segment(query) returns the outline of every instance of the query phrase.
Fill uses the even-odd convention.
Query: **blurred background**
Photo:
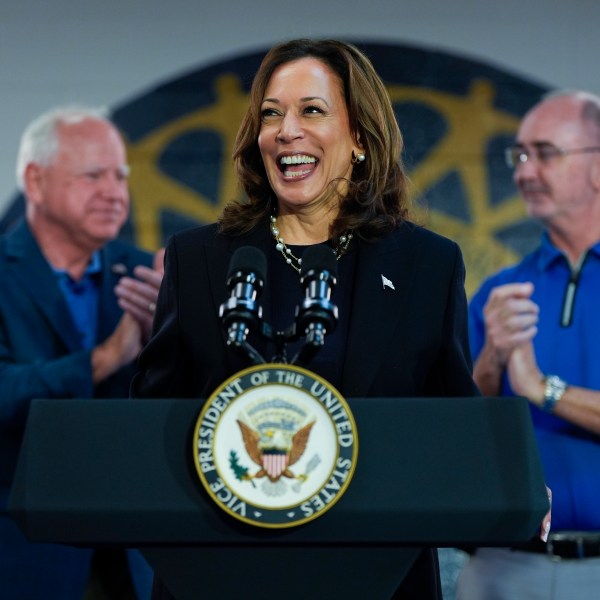
[[[239,194],[231,167],[231,149],[253,75],[264,52],[276,42],[295,37],[335,37],[354,42],[365,50],[388,85],[405,139],[405,160],[411,177],[416,219],[461,243],[468,269],[467,290],[470,295],[483,276],[525,253],[537,241],[538,229],[526,219],[503,159],[503,148],[512,141],[519,118],[546,91],[557,88],[583,88],[598,93],[600,88],[596,59],[600,43],[593,29],[600,20],[600,4],[590,0],[491,1],[391,0],[306,0],[302,2],[186,0],[131,2],[88,2],[23,0],[0,8],[0,229],[9,228],[22,209],[14,181],[14,161],[21,132],[31,119],[49,108],[66,103],[105,104],[126,137],[131,165],[132,217],[122,235],[149,249],[159,247],[174,230],[215,219],[224,202]]]

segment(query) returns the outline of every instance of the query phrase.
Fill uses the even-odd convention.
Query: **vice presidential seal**
[[[336,503],[348,487],[356,466],[358,443],[356,427],[350,408],[337,390],[317,375],[303,368],[281,364],[265,364],[252,367],[237,373],[218,387],[205,404],[197,421],[194,434],[194,460],[199,477],[205,489],[218,506],[237,519],[260,527],[273,528],[291,527],[312,520],[324,513]]]

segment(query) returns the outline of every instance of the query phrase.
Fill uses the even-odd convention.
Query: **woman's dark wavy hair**
[[[226,206],[220,219],[221,230],[230,233],[246,233],[274,209],[275,198],[267,177],[258,146],[258,140],[261,124],[261,106],[268,83],[275,69],[283,64],[303,58],[315,58],[323,62],[339,77],[348,112],[350,129],[365,150],[366,160],[355,164],[346,196],[341,200],[339,213],[331,227],[331,236],[336,243],[342,232],[351,229],[363,239],[371,241],[382,237],[408,216],[407,178],[401,160],[403,142],[387,90],[368,58],[355,46],[340,41],[300,39],[276,45],[265,56],[253,81],[248,108],[238,131],[233,154],[236,170],[247,199],[231,202]]]

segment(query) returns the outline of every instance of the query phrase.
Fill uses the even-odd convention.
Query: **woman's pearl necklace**
[[[270,218],[270,229],[276,243],[276,248],[282,255],[287,263],[299,273],[300,273],[302,260],[294,255],[290,249],[286,245],[283,239],[280,237],[277,225],[276,217],[272,215]],[[353,236],[352,232],[349,231],[342,234],[339,239],[339,244],[334,250],[337,261],[346,253],[351,240]]]

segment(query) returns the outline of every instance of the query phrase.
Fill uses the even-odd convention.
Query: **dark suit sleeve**
[[[57,357],[56,342],[51,335],[42,340],[47,330],[44,323],[34,311],[21,310],[26,302],[25,298],[14,298],[7,289],[3,294],[0,303],[0,427],[18,427],[24,425],[31,398],[90,398],[93,393],[90,358],[90,352],[85,350]],[[21,305],[10,305],[14,301]]]
[[[91,351],[68,345],[64,338],[78,340],[71,320],[67,318],[61,322],[51,318],[50,314],[66,316],[67,306],[57,309],[56,302],[65,303],[46,262],[31,251],[14,262],[0,262],[0,370],[0,426],[6,428],[18,428],[24,425],[30,401],[35,398],[66,398],[127,397],[132,372],[130,367],[125,367],[94,388],[92,378]],[[112,333],[122,314],[113,290],[120,275],[112,269],[116,262],[130,274],[137,264],[151,265],[152,256],[127,244],[115,241],[110,243],[103,253],[102,285],[99,294],[98,343],[102,342]],[[43,311],[41,305],[54,307],[53,311]]]
[[[48,360],[39,359],[29,363],[17,363],[12,353],[10,341],[7,337],[5,323],[0,323],[0,425],[4,427],[22,425],[25,421],[30,401],[34,398],[84,398],[93,396],[90,357],[90,351],[83,351]],[[33,335],[32,331],[24,331],[22,335]],[[5,318],[1,314],[0,321]]]
[[[190,382],[188,381],[190,369],[189,362],[183,349],[180,321],[179,280],[179,265],[176,238],[172,238],[165,251],[165,271],[158,299],[151,339],[143,350],[138,361],[138,371],[133,380],[131,388],[131,396],[139,398],[172,398],[191,397],[193,393]]]
[[[431,396],[464,396],[481,395],[472,378],[472,361],[469,347],[467,302],[464,285],[465,279],[465,269],[462,254],[458,245],[454,244],[454,262],[447,297],[443,322],[442,341],[428,384],[426,395]]]

